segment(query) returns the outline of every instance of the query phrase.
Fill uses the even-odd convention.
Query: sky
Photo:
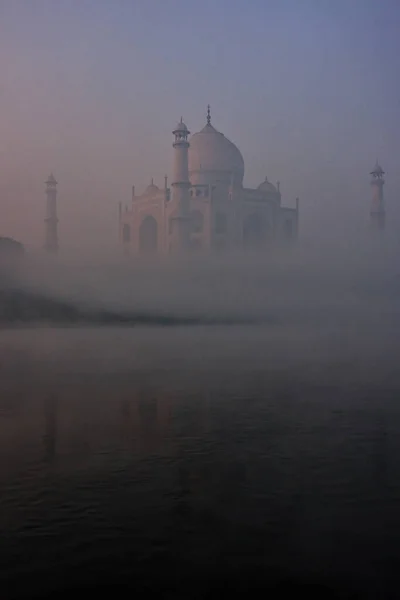
[[[118,202],[129,203],[133,184],[140,193],[153,178],[161,186],[165,174],[172,174],[172,128],[181,115],[193,133],[205,124],[206,106],[211,105],[212,123],[239,147],[245,160],[245,185],[256,186],[267,176],[272,182],[280,181],[284,204],[294,207],[296,195],[300,197],[301,233],[306,236],[322,236],[367,223],[370,200],[369,173],[378,157],[386,173],[385,195],[388,218],[393,226],[400,218],[397,199],[400,195],[399,147],[400,133],[400,58],[400,3],[396,0],[153,0],[0,0],[0,235],[13,236],[32,248],[44,244],[45,181],[51,170],[59,183],[60,244],[65,247],[112,247],[117,241]]]

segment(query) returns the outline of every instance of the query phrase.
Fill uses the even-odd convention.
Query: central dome
[[[240,152],[236,146],[221,133],[212,126],[208,117],[207,125],[199,132],[194,134],[190,140],[189,154],[188,158],[189,162],[189,178],[192,185],[203,184],[214,184],[221,183],[230,184],[233,176],[234,183],[238,185],[242,185],[244,174],[244,161]]]

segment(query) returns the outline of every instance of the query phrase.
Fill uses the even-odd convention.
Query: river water
[[[353,330],[347,324],[341,328],[261,325],[214,326],[53,328],[47,327],[3,330],[1,339],[0,442],[0,570],[2,598],[67,597],[76,591],[113,593],[113,598],[135,593],[147,598],[154,591],[162,597],[187,598],[220,597],[237,592],[282,594],[303,591],[312,597],[398,597],[395,586],[399,567],[400,503],[400,377],[397,358],[397,330],[387,327],[391,334],[378,336],[374,325]]]

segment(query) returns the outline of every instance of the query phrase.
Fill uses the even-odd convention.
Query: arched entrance
[[[204,224],[204,217],[201,211],[197,210],[193,210],[190,215],[191,219],[191,229],[192,233],[201,233],[203,232]]]
[[[124,224],[123,227],[123,240],[125,243],[130,242],[131,235],[130,234],[130,227],[128,224]]]
[[[287,240],[291,240],[294,236],[293,220],[287,219],[284,223],[284,233],[285,237]]]
[[[157,222],[155,218],[151,216],[146,216],[143,220],[140,226],[139,231],[139,249],[141,253],[154,253],[157,251],[158,241],[158,226]]]
[[[243,243],[245,247],[251,247],[249,248],[257,247],[263,244],[266,240],[267,231],[267,227],[264,219],[262,215],[255,213],[249,215],[244,219],[243,226]]]

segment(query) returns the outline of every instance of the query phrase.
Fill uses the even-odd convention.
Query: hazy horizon
[[[257,186],[267,175],[273,183],[280,179],[284,205],[294,206],[295,196],[300,196],[300,232],[303,237],[335,236],[367,225],[370,201],[369,172],[378,157],[388,176],[384,191],[390,228],[396,229],[400,219],[395,200],[400,191],[400,175],[398,171],[399,105],[397,66],[400,44],[397,33],[400,17],[398,3],[390,0],[338,2],[284,0],[267,2],[254,0],[248,5],[242,1],[164,2],[160,0],[106,2],[101,0],[51,2],[47,1],[0,0],[0,61],[3,77],[0,89],[2,107],[0,201],[1,235],[11,236],[34,248],[43,245],[45,204],[44,181],[52,170],[59,182],[60,243],[62,248],[111,247],[116,246],[118,202],[129,203],[132,184],[140,193],[153,177],[159,186],[172,167],[172,127],[181,114],[193,133],[204,125],[207,103],[211,104],[213,124],[239,147],[245,160],[245,186]]]

